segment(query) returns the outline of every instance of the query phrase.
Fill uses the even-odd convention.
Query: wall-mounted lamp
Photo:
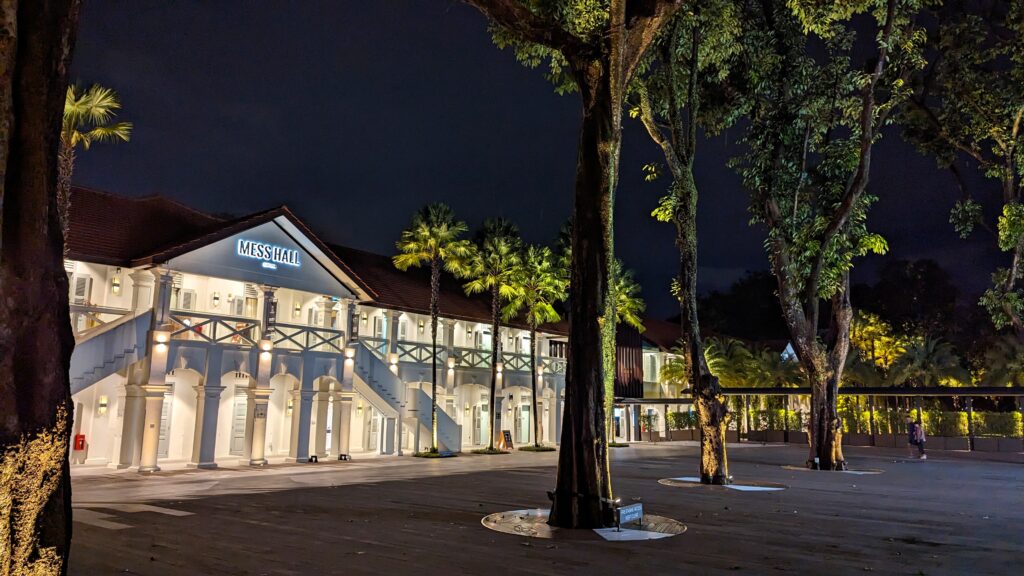
[[[219,307],[220,299],[220,297],[219,292],[216,291],[212,293],[212,297],[211,301],[212,303],[212,307],[216,308]]]
[[[399,355],[396,353],[389,353],[388,356],[388,362],[391,366],[395,366],[398,364],[399,360]]]
[[[301,315],[301,303],[295,303],[293,310],[293,317],[298,319]]]
[[[541,376],[544,372],[545,368],[545,364],[542,362],[537,364],[537,373]]]
[[[292,399],[288,399],[286,407],[286,411],[288,415],[291,415],[293,411],[294,402]]]
[[[98,415],[102,415],[106,414],[109,405],[109,401],[107,396],[104,395],[99,397],[97,413]]]
[[[503,372],[503,362],[497,362],[496,365],[496,370],[498,374],[502,374]]]
[[[111,281],[111,290],[112,294],[116,296],[121,294],[121,280],[119,276],[115,275]]]
[[[259,341],[259,348],[261,351],[260,356],[261,360],[269,360],[271,357],[271,352],[273,345],[271,341],[267,339]]]
[[[353,359],[356,353],[356,352],[355,348],[351,347],[346,347],[344,350],[344,357],[348,359]]]
[[[229,292],[226,299],[229,304],[233,302],[234,300],[235,299],[233,294]]]
[[[425,328],[425,324],[423,320],[422,319],[418,321],[418,332],[423,335]]]
[[[170,339],[170,332],[158,330],[153,332],[153,340],[155,343],[154,349],[159,352],[163,352],[167,350],[167,344]]]
[[[470,411],[470,405],[467,401],[465,404],[465,408],[464,409],[466,414],[468,415]]]
[[[363,326],[366,326],[368,322],[368,316],[366,312],[362,312],[361,317],[361,322]]]
[[[456,357],[452,356],[447,358],[447,367],[450,369],[454,369],[457,363]]]
[[[360,402],[357,407],[357,413],[361,415],[363,411],[363,406],[362,402]]]

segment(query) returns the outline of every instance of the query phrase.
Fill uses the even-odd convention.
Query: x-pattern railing
[[[71,322],[76,337],[83,337],[107,324],[116,320],[131,312],[127,309],[100,306],[73,304],[70,307]]]
[[[545,372],[564,375],[566,370],[566,359],[551,357],[543,357],[542,360],[545,366]]]
[[[222,316],[190,311],[172,311],[170,318],[173,324],[177,327],[171,331],[171,339],[202,341],[211,343],[234,344],[245,346],[255,346],[259,338],[259,322],[250,318],[231,316]]]
[[[530,371],[530,356],[527,354],[503,353],[502,356],[502,360],[504,364],[504,370],[509,371]]]
[[[396,346],[399,362],[406,362],[427,363],[431,361],[432,357],[432,344],[407,341],[399,341]],[[440,361],[441,347],[438,349]]]
[[[491,364],[491,351],[487,350],[466,348],[454,348],[455,355],[458,359],[458,366],[466,368],[488,368]]]
[[[383,360],[386,358],[387,350],[387,342],[385,338],[367,337],[360,337],[359,340],[365,343],[366,347],[378,357]]]
[[[328,328],[280,323],[275,323],[268,335],[275,348],[279,348],[308,351],[343,353],[345,345],[345,335],[343,331]]]

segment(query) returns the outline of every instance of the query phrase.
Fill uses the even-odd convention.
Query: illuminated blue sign
[[[260,260],[262,268],[276,270],[279,264],[296,267],[302,266],[298,250],[286,248],[272,244],[243,239],[238,239],[236,252],[240,256]]]

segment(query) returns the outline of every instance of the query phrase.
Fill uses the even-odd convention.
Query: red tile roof
[[[175,242],[217,229],[223,223],[221,219],[192,209],[162,196],[130,198],[81,187],[73,187],[71,191],[70,229],[67,240],[70,258],[117,266],[129,266],[134,258],[152,252]]]
[[[403,272],[394,267],[390,257],[344,246],[325,244],[298,218],[284,206],[228,220],[198,211],[162,196],[131,198],[77,186],[72,188],[70,229],[68,240],[69,258],[117,266],[136,266],[159,263],[280,216],[285,216],[299,228],[381,307],[429,315],[430,286],[428,269],[413,269]],[[486,323],[490,321],[490,301],[486,294],[466,296],[460,280],[445,272],[441,282],[440,309],[443,316],[460,320]],[[673,349],[679,337],[678,324],[646,317],[643,339],[664,350]],[[568,322],[564,320],[542,327],[545,332],[568,335]],[[525,328],[524,322],[501,323]]]

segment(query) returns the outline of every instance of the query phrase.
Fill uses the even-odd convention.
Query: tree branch
[[[462,0],[466,3],[478,9],[495,25],[508,29],[528,41],[562,51],[580,55],[595,52],[594,47],[568,32],[556,21],[539,15],[532,11],[521,0]]]

